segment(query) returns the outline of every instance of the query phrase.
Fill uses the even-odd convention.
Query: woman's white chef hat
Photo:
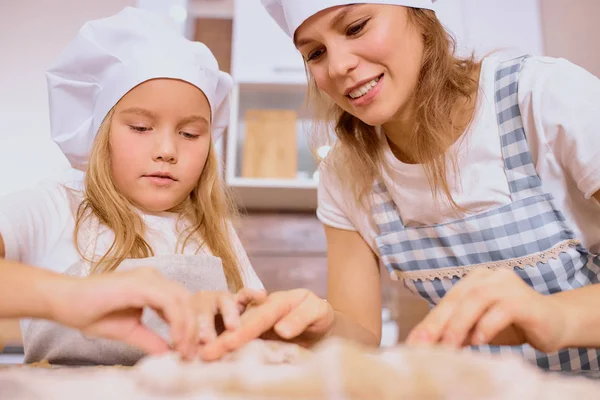
[[[154,78],[169,78],[182,80],[196,86],[205,94],[211,107],[212,131],[214,139],[219,137],[227,126],[229,119],[229,93],[233,83],[231,76],[219,70],[218,63],[211,51],[202,43],[190,41],[183,37],[174,22],[165,16],[137,8],[127,7],[115,15],[85,23],[76,36],[46,73],[49,95],[51,135],[73,167],[82,170],[86,168],[93,142],[102,121],[113,106],[129,91],[141,83]]]
[[[397,5],[416,8],[420,8],[433,10],[433,2],[436,0],[364,0],[360,1],[354,0],[261,0],[263,5],[271,16],[286,33],[292,38],[296,30],[301,24],[313,15],[328,8],[344,5],[361,3],[378,4]]]

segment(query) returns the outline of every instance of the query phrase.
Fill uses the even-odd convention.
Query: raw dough
[[[210,363],[196,362],[184,363],[174,354],[145,358],[132,369],[106,367],[60,368],[14,368],[0,369],[0,399],[23,400],[66,400],[75,399],[148,400],[159,399],[168,400],[217,399],[221,400],[298,399],[324,400],[335,399],[412,399],[455,400],[474,399],[503,400],[526,399],[600,399],[600,383],[587,379],[546,373],[514,356],[497,356],[440,349],[398,347],[375,350],[337,339],[330,339],[311,352],[295,345],[258,340],[217,362]]]

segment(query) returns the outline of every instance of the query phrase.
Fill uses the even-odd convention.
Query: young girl
[[[391,275],[434,306],[440,304],[412,334],[409,342],[477,345],[482,352],[516,352],[543,368],[554,370],[598,370],[600,358],[599,350],[584,348],[557,349],[572,346],[599,346],[600,322],[586,296],[600,291],[600,286],[583,287],[599,282],[600,260],[593,254],[600,250],[600,167],[598,127],[600,80],[568,61],[544,57],[522,57],[507,60],[498,55],[480,59],[455,57],[453,41],[434,14],[431,0],[329,1],[262,0],[270,14],[291,37],[304,59],[310,76],[311,106],[327,113],[337,140],[321,169],[317,217],[325,224],[328,246],[328,304],[305,291],[275,293],[261,306],[243,315],[245,328],[218,339],[207,353],[211,358],[274,326],[279,337],[318,340],[332,333],[377,346],[381,336],[381,293],[378,268],[382,263]],[[474,275],[452,290],[472,270]],[[542,351],[520,343],[528,341]],[[481,271],[494,270],[489,277]]]
[[[213,54],[203,44],[186,40],[166,18],[136,8],[127,8],[114,16],[86,23],[47,73],[50,105],[51,135],[75,168],[85,171],[83,184],[70,182],[66,185],[49,184],[5,198],[0,206],[0,232],[5,250],[1,257],[78,276],[83,276],[144,266],[152,267],[196,293],[200,344],[215,338],[214,314],[221,313],[226,328],[234,328],[245,304],[261,296],[262,284],[254,272],[229,220],[229,205],[220,178],[218,161],[212,144],[226,128],[228,117],[228,96],[232,83],[231,76],[219,70]],[[67,331],[45,321],[25,322],[22,326],[27,362],[43,358],[60,363],[133,364],[143,355],[105,342],[89,343],[79,333]],[[167,334],[158,317],[151,314],[144,320],[163,337]],[[189,355],[194,349],[188,348],[181,350]],[[249,289],[233,294],[244,287]]]

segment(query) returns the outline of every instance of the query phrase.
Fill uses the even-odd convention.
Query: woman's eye
[[[362,22],[351,26],[347,29],[346,33],[349,37],[350,36],[356,35],[361,32],[369,20],[366,20]]]
[[[129,125],[130,129],[137,132],[146,132],[152,129],[147,127],[141,126]]]

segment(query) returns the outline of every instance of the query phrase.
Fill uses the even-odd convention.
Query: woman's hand
[[[143,307],[153,308],[170,326],[170,334],[174,348],[186,359],[192,359],[197,352],[198,321],[192,294],[179,284],[166,279],[157,270],[150,268],[138,268],[129,271],[105,273],[84,278],[75,278],[63,275],[53,277],[50,286],[46,285],[50,311],[48,318],[64,325],[78,329],[88,335],[121,341],[136,347],[150,354],[168,352],[172,347],[158,335],[141,323]]]
[[[214,360],[220,358],[229,352],[235,351],[255,338],[276,339],[294,342],[305,346],[309,346],[322,339],[330,333],[334,324],[334,311],[328,302],[318,297],[313,293],[304,289],[296,289],[288,291],[274,292],[264,299],[251,305],[241,317],[241,324],[238,329],[224,333],[203,348],[200,353],[201,357],[205,360]]]
[[[515,345],[527,343],[544,352],[552,352],[562,347],[565,339],[568,313],[562,303],[553,296],[544,296],[528,286],[514,271],[478,269],[470,273],[456,285],[409,335],[406,341],[407,345],[440,343],[453,347],[488,344],[499,345]]]
[[[267,296],[265,292],[244,288],[235,294],[224,291],[201,291],[194,295],[194,304],[198,319],[199,331],[198,339],[200,345],[206,345],[214,340],[225,330],[232,331],[240,327],[240,316],[246,309],[250,303],[263,301]]]

